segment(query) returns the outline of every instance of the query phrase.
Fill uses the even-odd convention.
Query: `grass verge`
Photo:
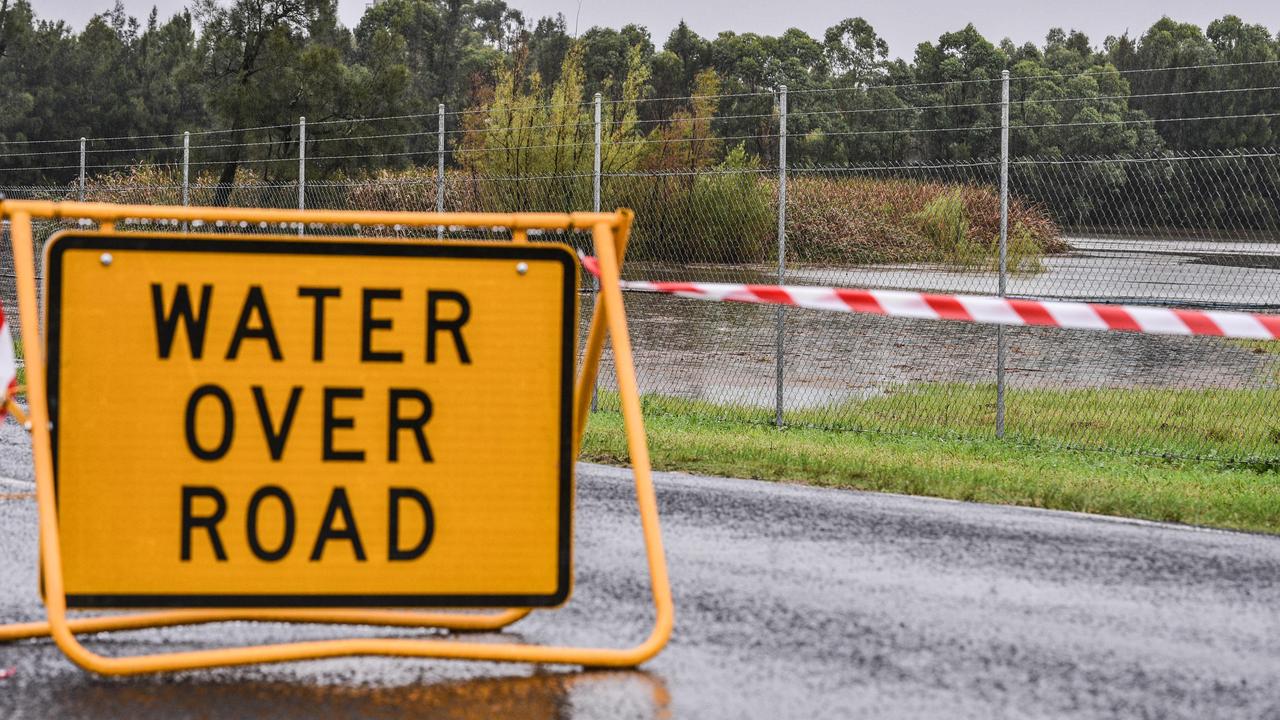
[[[1006,397],[1006,437],[1018,443],[1103,449],[1270,464],[1280,470],[1280,389],[1210,389],[1011,389]],[[787,411],[788,425],[857,431],[874,430],[903,434],[946,435],[964,439],[990,439],[995,423],[995,384],[936,383],[906,386],[887,394],[810,409]],[[750,424],[772,424],[773,408],[716,404],[648,394],[643,403],[647,414],[693,417],[713,423],[721,420]],[[617,409],[616,396],[610,393],[601,397],[602,409]]]
[[[835,487],[1077,511],[1280,534],[1280,472],[1211,462],[1034,447],[992,440],[958,440],[795,427],[780,430],[764,425],[732,419],[711,419],[704,414],[657,412],[646,415],[646,427],[655,468]],[[625,465],[627,456],[620,415],[606,411],[593,414],[583,446],[583,460]]]
[[[23,346],[21,339],[14,339],[15,360],[20,363],[16,370],[17,383],[20,389],[25,390],[26,381],[26,377]]]

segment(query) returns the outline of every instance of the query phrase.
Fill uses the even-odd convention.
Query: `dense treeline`
[[[199,167],[229,186],[246,170],[258,177],[291,179],[293,164],[264,162],[296,155],[298,115],[309,120],[309,176],[318,178],[434,163],[436,103],[454,110],[488,108],[490,112],[450,116],[450,126],[474,133],[493,130],[495,97],[579,102],[600,91],[609,99],[614,137],[668,138],[692,132],[729,140],[706,146],[700,165],[720,163],[738,150],[767,164],[777,151],[772,90],[785,82],[790,92],[791,159],[800,164],[987,158],[998,152],[999,78],[1002,69],[1013,73],[1013,150],[1016,155],[1142,154],[1167,149],[1207,150],[1267,146],[1276,141],[1280,90],[1280,76],[1280,36],[1230,15],[1203,28],[1163,18],[1140,36],[1108,37],[1099,47],[1081,33],[1051,29],[1042,45],[990,42],[971,25],[916,47],[913,61],[890,60],[887,45],[862,18],[844,19],[816,38],[794,28],[776,36],[726,32],[705,39],[681,23],[659,47],[644,27],[592,28],[573,39],[560,16],[532,20],[501,0],[383,0],[369,7],[354,30],[337,22],[335,0],[196,0],[188,10],[165,20],[153,12],[142,23],[117,7],[95,17],[78,33],[59,20],[37,16],[28,0],[0,0],[0,184],[68,181],[78,162],[76,143],[27,143],[84,136],[123,139],[89,144],[91,166],[177,161],[173,135],[189,129],[226,131],[196,138]],[[629,154],[632,165],[678,162]],[[724,96],[703,103],[677,99],[698,93]],[[575,111],[559,118],[577,122],[588,117]],[[1247,116],[1186,122],[1177,118]],[[466,157],[453,154],[450,166],[466,164]],[[464,128],[476,116],[489,124]],[[1159,70],[1223,64],[1218,68]]]

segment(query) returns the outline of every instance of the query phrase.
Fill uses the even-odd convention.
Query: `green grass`
[[[793,427],[777,431],[746,410],[650,396],[645,400],[647,430],[655,468],[993,503],[1051,508],[1280,534],[1280,472],[1274,464],[1237,465],[1208,460],[1183,460],[1122,453],[1080,451],[988,439],[959,439]],[[606,410],[593,415],[584,443],[583,459],[625,465],[627,456],[620,415]],[[1147,404],[1136,401],[1124,407],[1141,416]]]
[[[1280,354],[1280,341],[1270,340],[1242,339],[1228,339],[1226,342],[1251,351],[1257,354]]]
[[[1235,389],[1081,389],[1073,390],[1010,390],[1006,400],[1006,439],[1018,443],[1266,463],[1280,463],[1280,389],[1239,390]],[[934,384],[907,386],[895,392],[864,400],[852,400],[830,406],[786,412],[788,425],[837,430],[877,430],[900,434],[946,435],[953,438],[988,439],[994,435],[996,393],[994,385]],[[772,408],[724,405],[652,395],[643,398],[646,414],[690,417],[710,422],[727,421],[750,424],[772,424]],[[616,408],[616,396],[607,393],[600,402],[604,409]]]
[[[26,381],[25,362],[17,368],[16,374],[17,384],[21,390],[25,390]],[[15,338],[14,342],[15,358],[20,362],[24,361],[23,341]]]

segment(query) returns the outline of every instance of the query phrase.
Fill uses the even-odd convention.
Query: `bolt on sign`
[[[577,259],[561,244],[409,243],[67,231],[52,238],[46,247],[49,395],[67,604],[73,607],[387,606],[544,607],[562,604],[569,595],[572,485],[572,389],[576,328]]]

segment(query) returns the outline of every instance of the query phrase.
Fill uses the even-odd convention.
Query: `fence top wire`
[[[1147,156],[1124,155],[1120,154],[1088,156],[1084,155],[1062,156],[1032,155],[1011,157],[1010,165],[1043,165],[1151,163],[1243,159],[1280,159],[1280,147],[1259,147],[1246,149],[1195,151],[1167,151]],[[939,170],[984,167],[998,167],[1000,163],[998,156],[965,160],[880,162],[868,163],[851,163],[839,165],[811,165],[790,167],[789,171],[801,172],[830,173],[857,171]]]
[[[1060,103],[1080,101],[1143,98],[1170,97],[1210,94],[1220,94],[1259,91],[1257,92],[1280,90],[1280,85],[1239,88],[1220,88],[1152,93],[1145,93],[1122,95],[1111,95],[1087,97],[1082,96],[1061,98],[1027,98],[1011,101],[1011,103],[1031,104],[1044,103]]]
[[[1083,164],[1130,164],[1247,159],[1273,159],[1280,158],[1280,147],[1258,147],[1243,149],[1189,151],[1166,151],[1146,156],[1106,155],[1088,156],[1081,155],[1056,157],[1040,155],[1015,157],[1010,160],[1010,165],[1060,165]]]
[[[306,162],[328,160],[361,159],[380,157],[407,157],[434,154],[435,150],[419,152],[403,152],[389,153],[383,152],[352,154],[332,155],[313,155],[306,158]],[[296,158],[288,158],[293,161]],[[225,164],[223,163],[213,163],[216,164]]]
[[[267,125],[232,129],[199,130],[173,133],[131,135],[105,136],[82,138],[87,142],[94,142],[128,140],[180,139],[189,132],[190,136],[203,136],[291,128],[296,127],[296,123]],[[34,140],[5,140],[2,144],[24,144],[28,145],[75,142],[79,143],[81,138],[66,139]]]
[[[707,115],[672,118],[621,120],[601,120],[601,127],[623,126],[629,124],[638,126],[670,123],[675,120],[688,121],[726,121],[746,119],[755,119],[776,117],[776,112],[768,113]],[[511,134],[536,129],[582,128],[587,129],[594,128],[595,123],[591,121],[583,122],[516,126],[508,128],[487,128],[446,130],[445,134],[449,135],[479,133],[477,134],[500,133]]]
[[[1122,95],[1078,96],[1059,98],[1025,98],[1011,101],[1023,104],[1046,104],[1111,100],[1270,91],[1280,90],[1280,85],[1239,88],[1222,88]],[[888,106],[868,108],[838,109],[790,112],[790,117],[866,114],[880,112],[906,112],[923,110],[999,106],[999,101],[952,104]],[[523,131],[566,128],[583,129],[594,127],[594,122],[575,122],[518,126],[510,128],[478,128],[445,130],[446,135],[518,134]],[[314,137],[308,140],[309,144],[436,136],[439,131],[423,130],[410,132],[347,136]],[[290,141],[267,140],[236,143],[208,143],[189,146],[191,150],[211,150],[235,148],[289,145]],[[120,148],[86,148],[85,153],[111,154],[182,150],[180,145],[152,145]],[[772,113],[691,116],[681,120],[724,122],[746,119],[758,119],[777,116]],[[0,157],[43,157],[79,154],[79,145],[70,149],[14,152],[2,153]],[[601,126],[617,127],[630,123],[634,125],[670,123],[672,118],[643,120],[601,120]],[[1206,116],[1195,118],[1152,118],[1153,122],[1220,119],[1238,119],[1244,115],[1232,116]],[[432,148],[424,148],[410,153],[403,153],[332,156],[346,158],[372,157],[377,155],[430,154],[439,151]],[[913,129],[917,131],[990,130],[991,126],[970,126],[972,127]],[[21,168],[25,170],[58,169],[77,169],[79,165],[68,165]],[[99,163],[85,166],[97,169],[125,167],[129,165]],[[1067,124],[1046,124],[1037,125],[1016,125],[1021,128],[1070,126]],[[1145,120],[1103,121],[1110,123],[1138,124]],[[1254,117],[1269,117],[1265,113]]]
[[[685,170],[664,170],[642,171],[604,172],[600,175],[604,178],[667,177],[720,175],[735,175],[748,174],[771,175],[777,172],[779,168],[762,166],[754,168],[749,167],[737,168],[693,168]]]
[[[445,135],[487,134],[516,133],[534,130],[572,128],[594,128],[594,122],[588,121],[578,121],[570,123],[558,123],[523,125],[517,125],[506,127],[459,128],[445,130]],[[437,131],[432,131],[423,134],[436,135]]]
[[[120,148],[86,149],[86,155],[95,154],[109,154],[131,152],[169,151],[182,150],[181,146],[160,145],[148,146]],[[0,158],[66,155],[78,156],[81,152],[78,147],[72,149],[62,150],[25,151],[21,152],[0,152]]]
[[[1135,95],[1107,95],[1087,97],[1046,97],[1013,101],[1022,104],[1053,104],[1060,102],[1138,99],[1142,97],[1159,97],[1224,94],[1239,92],[1280,90],[1280,85],[1167,92],[1151,92]],[[1160,118],[1117,120],[1096,120],[1092,122],[1070,123],[1015,124],[1011,127],[1023,129],[1035,128],[1087,126],[1091,124],[1139,124],[1145,122],[1188,122],[1192,120],[1233,119],[1272,117],[1276,114],[1258,113],[1229,115],[1204,115],[1192,118]],[[787,114],[793,118],[826,115],[864,114],[882,111],[905,111],[996,106],[1001,102],[966,102],[962,104],[912,105],[840,110],[802,110]],[[445,135],[511,135],[533,129],[592,128],[594,123],[577,122],[541,124],[508,128],[478,128],[445,130]],[[353,142],[408,137],[430,137],[436,135],[435,130],[360,136],[314,137],[307,143]],[[989,131],[997,126],[970,126],[945,128],[901,128],[890,131],[859,131],[831,132],[826,135],[850,136],[890,133],[969,131]],[[193,150],[213,150],[252,147],[289,145],[278,141],[253,141],[249,142],[209,143],[189,146]],[[138,146],[85,150],[94,154],[119,154],[123,152],[178,151],[183,146],[165,145]],[[28,158],[78,154],[78,147],[66,150],[4,152],[3,158]],[[732,120],[774,117],[773,113],[733,115],[703,115],[681,119],[726,122]],[[422,150],[361,155],[336,155],[329,158],[371,158],[377,156],[428,155],[439,151],[425,146]],[[544,149],[555,147],[579,146],[585,143],[557,143],[550,145],[495,147],[491,149],[464,149],[469,152]],[[2,169],[42,170],[79,169],[78,163]],[[132,168],[132,164],[98,164],[86,164],[86,169]],[[670,123],[671,119],[634,120],[633,124]],[[617,127],[629,120],[602,120],[602,126]],[[709,140],[742,140],[746,138],[775,136],[736,136]],[[674,138],[668,142],[696,142],[704,138]],[[285,160],[281,159],[241,160],[245,163]],[[663,142],[658,139],[643,142]],[[636,140],[621,143],[640,143]]]
[[[1158,68],[1138,68],[1125,70],[1101,68],[1095,68],[1074,74],[1046,73],[1035,75],[1010,75],[1010,81],[1045,79],[1056,79],[1065,80],[1101,74],[1118,74],[1122,75],[1251,66],[1280,64],[1280,59],[1269,60],[1203,64]],[[880,89],[912,88],[997,83],[1002,82],[1002,77],[994,77],[908,83],[863,84],[839,88],[804,88],[788,89],[788,95],[836,93],[853,91],[864,92]]]
[[[1024,104],[1046,104],[1223,94],[1280,90],[1280,85],[1238,88],[1218,88],[1119,95],[1079,96],[1056,98],[1023,98],[1010,102]],[[882,106],[867,108],[837,109],[789,112],[789,117],[849,115],[883,112],[907,112],[925,110],[1000,106],[999,100],[965,103],[943,103],[927,105]],[[591,129],[595,122],[573,122],[514,126],[507,128],[475,128],[446,130],[445,135],[513,134],[533,130],[560,129]],[[436,136],[439,131],[429,130],[365,135],[347,135],[309,138],[309,144]],[[86,148],[86,153],[109,154],[180,150],[182,146],[169,144],[116,148]],[[193,150],[199,150],[286,145],[291,141],[266,140],[237,143],[208,143],[188,146]],[[771,118],[776,116],[775,112],[728,115],[705,115],[685,117],[679,120],[725,122],[737,120]],[[67,140],[78,146],[63,150],[5,152],[2,157],[35,157],[79,154],[78,140]],[[671,123],[672,118],[626,120],[601,120],[601,126],[645,125]],[[425,148],[414,154],[433,153],[437,150]],[[1200,119],[1223,119],[1210,116]],[[355,123],[360,121],[339,121]]]
[[[1196,121],[1267,118],[1280,116],[1280,112],[1270,112],[1167,118],[1155,118],[1069,122],[1065,123],[1011,124],[1010,130],[1019,130],[1154,123],[1189,122]],[[737,140],[769,140],[782,137],[779,132],[721,137],[714,136],[652,140],[648,138],[609,142],[608,146],[624,146],[646,144],[661,146],[700,142],[721,142]],[[913,128],[825,132],[824,136],[841,137],[873,135],[930,133],[999,130],[998,125],[936,128]],[[580,149],[594,146],[592,142],[538,144],[522,146],[455,148],[454,152],[463,156],[489,153],[574,148]],[[311,161],[384,157],[406,157],[430,154],[435,150],[390,152],[308,157]],[[0,172],[24,172],[80,169],[78,164],[0,168]],[[247,165],[297,161],[296,157],[240,159],[234,162]],[[85,170],[120,169],[138,167],[138,163],[85,164]],[[198,161],[189,164],[196,167],[221,166],[230,161]],[[162,163],[163,167],[177,163]]]
[[[1002,78],[996,77],[910,83],[862,84],[839,88],[797,88],[788,90],[789,94],[831,94],[850,91],[865,92],[870,90],[999,83]],[[1124,75],[1280,64],[1280,59],[1267,60],[1204,64],[1157,68],[1137,68],[1122,70],[1093,69],[1078,73],[1073,77],[1083,77],[1104,72]],[[81,138],[5,140],[0,145],[33,145],[67,143],[138,140],[181,139],[185,133],[170,133],[89,137]],[[646,103],[666,101],[683,101],[772,96],[777,94],[776,89],[715,94],[640,98],[634,100],[614,99],[601,100],[603,104]],[[438,117],[440,112],[430,112],[358,118],[336,118],[307,121],[309,127],[339,124],[365,123]],[[291,130],[298,125],[294,122],[239,128],[189,131],[190,136],[207,136],[273,130]],[[539,103],[528,107],[538,109],[561,107],[584,107],[592,105],[593,100],[570,103]],[[453,117],[490,113],[491,107],[445,111],[444,116]],[[1057,73],[1048,73],[1039,75],[1012,76],[1010,80],[1063,79],[1071,77]]]
[[[956,169],[986,167],[998,167],[1000,163],[999,158],[987,158],[982,159],[947,161],[914,161],[863,163],[851,163],[839,165],[807,165],[789,167],[788,172],[813,173],[828,173],[874,171],[896,171]]]
[[[1059,123],[1030,124],[1026,125],[1010,124],[1010,130],[1018,130],[1046,128],[1092,126],[1111,125],[1123,125],[1151,123],[1187,122],[1196,121],[1264,118],[1280,116],[1280,112],[1265,112],[1263,113],[1251,113],[1201,116],[1166,118],[1145,118],[1141,119],[1086,121]],[[999,129],[998,125],[987,129]]]
[[[1100,163],[1146,163],[1233,158],[1267,158],[1280,157],[1280,149],[1265,147],[1243,149],[1199,151],[1167,151],[1147,156],[1019,156],[1010,160],[1011,164],[1039,164],[1054,165]],[[939,169],[985,166],[999,163],[998,159],[978,159],[965,161],[906,161],[899,163],[850,164],[838,166],[793,166],[794,171],[831,172],[842,170]],[[677,171],[613,172],[601,173],[605,177],[635,177],[673,175],[760,173],[772,172],[771,168],[747,169],[703,168]],[[1022,126],[1014,125],[1010,129],[1025,129],[1143,123],[1153,120],[1130,120],[1075,123],[1052,123]],[[568,147],[587,147],[591,143],[577,143],[497,148],[477,148],[459,152],[475,153]],[[313,161],[358,158],[415,156],[423,153],[403,152],[308,157]],[[1280,112],[1267,113],[1163,119],[1164,122],[1280,116]],[[718,140],[780,138],[778,134],[735,136],[724,138],[679,138],[664,141],[660,144]],[[593,176],[589,173],[584,174],[570,173],[544,176],[514,176],[507,178],[476,178],[480,180],[575,178]],[[78,169],[78,165],[0,168],[0,172],[57,169]],[[298,161],[293,157],[238,160],[239,164],[259,164]],[[851,135],[918,132],[921,130],[898,130],[855,131],[828,135]],[[137,164],[100,164],[85,166],[91,169],[111,169],[134,168]],[[189,164],[196,167],[225,165],[226,161],[202,161]],[[307,186],[344,185],[342,181],[315,181]],[[961,127],[933,129],[930,131],[958,131],[984,128]],[[8,186],[12,188],[38,188],[61,187],[62,186]],[[634,144],[656,141],[641,139],[617,144]],[[163,163],[156,167],[179,168],[177,163]],[[407,179],[406,183],[423,182],[418,179]],[[354,184],[370,182],[361,180]]]
[[[1254,113],[1223,115],[1197,116],[1174,118],[1151,118],[1120,120],[1108,120],[1055,123],[1023,124],[1010,123],[1010,130],[1021,130],[1069,127],[1129,125],[1135,124],[1181,122],[1257,118],[1263,118],[1280,116],[1280,111],[1269,113]],[[908,128],[823,132],[822,136],[833,137],[896,134],[921,134],[945,132],[988,131],[1001,130],[1001,125],[975,125],[938,128]]]
[[[594,147],[594,142],[585,141],[573,143],[554,143],[517,146],[454,148],[453,153],[463,156],[479,155],[503,152],[521,152],[570,148],[582,149]],[[665,145],[682,143],[775,138],[777,134],[764,134],[721,137],[702,137],[653,140],[642,138],[634,140],[609,142],[609,147],[642,144]],[[389,153],[384,152],[336,155],[310,155],[306,159],[309,163],[325,160],[406,157],[436,153],[435,149]],[[232,161],[225,160],[196,161],[187,164],[191,167],[223,166],[231,162],[244,165],[286,162],[292,163],[299,161],[296,156],[275,158],[251,158]],[[82,168],[79,164],[59,165],[0,167],[0,172],[30,172],[52,170],[72,170]],[[108,170],[132,168],[146,163],[107,163],[103,164],[85,164],[85,170]],[[181,163],[161,163],[160,166],[179,166]]]
[[[1197,90],[1119,95],[1079,96],[1060,98],[1024,98],[1011,100],[1011,104],[1045,104],[1143,98],[1170,97],[1193,95],[1272,91],[1280,89],[1280,85],[1239,88],[1221,88]],[[866,108],[836,109],[805,111],[792,111],[787,114],[789,118],[813,116],[867,114],[881,112],[900,112],[939,109],[950,109],[980,107],[997,107],[1001,105],[1001,101],[982,101],[967,103],[945,103],[922,105],[881,106]]]
[[[776,138],[781,136],[776,133],[729,136],[706,136],[683,138],[650,139],[642,137],[630,140],[609,141],[602,143],[607,147],[625,146],[647,144],[658,146],[686,143]],[[594,141],[583,142],[540,144],[520,146],[484,147],[460,147],[453,150],[455,154],[463,156],[474,153],[517,151],[517,152],[538,149],[573,148],[594,147]]]
[[[1166,151],[1146,156],[1123,155],[1071,156],[1017,156],[1010,159],[1010,165],[1029,166],[1039,165],[1132,164],[1259,159],[1280,159],[1280,147],[1257,147],[1244,149],[1195,151]],[[877,171],[952,170],[998,167],[999,158],[979,158],[970,160],[855,163],[839,165],[810,165],[794,166],[789,170],[799,173],[829,173]],[[771,175],[777,168],[762,167],[758,168],[693,168],[684,170],[605,172],[601,177],[608,178],[751,174],[756,175]],[[334,189],[375,185],[408,185],[436,183],[433,173],[421,178],[384,178],[372,177],[348,180],[308,181],[307,188]],[[593,173],[574,173],[494,177],[470,176],[463,171],[456,171],[445,176],[463,177],[472,182],[528,181],[543,180],[584,179],[593,177]],[[71,192],[76,188],[73,184],[57,185],[0,185],[0,193],[19,195],[29,193]],[[130,191],[137,192],[181,189],[181,183],[141,185],[128,183],[119,185],[97,185],[93,191],[118,192]],[[283,188],[297,189],[298,181],[237,183],[237,188],[245,190]],[[192,183],[187,187],[196,190],[217,188],[218,184]]]

